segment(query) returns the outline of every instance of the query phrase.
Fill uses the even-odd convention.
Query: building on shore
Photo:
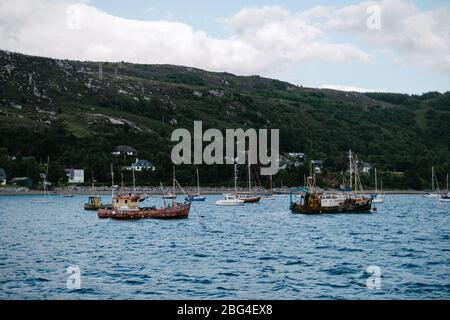
[[[65,170],[68,178],[68,181],[69,183],[80,184],[84,183],[84,169],[67,169]]]
[[[5,170],[2,168],[0,168],[0,184],[1,186],[5,186],[6,185],[7,177]]]
[[[155,171],[155,166],[149,161],[148,160],[136,159],[136,161],[135,162],[130,165],[132,166],[125,168],[128,170],[134,170],[139,172],[148,170],[151,171]]]

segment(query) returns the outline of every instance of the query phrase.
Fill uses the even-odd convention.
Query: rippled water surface
[[[86,195],[72,198],[54,197],[52,203],[33,203],[34,196],[0,196],[0,299],[292,299],[450,299],[450,204],[439,204],[437,200],[413,196],[387,196],[385,203],[378,205],[378,212],[370,214],[326,215],[294,215],[288,211],[289,199],[285,198],[237,207],[217,207],[213,204],[220,196],[209,196],[205,203],[196,203],[189,219],[173,221],[148,220],[130,221],[99,220],[94,212],[83,211]],[[81,290],[69,290],[66,286],[68,266],[77,265],[81,271]],[[381,290],[369,290],[365,284],[371,274],[366,272],[368,266],[378,266],[381,270]],[[147,200],[147,204],[158,204],[162,200],[154,198]]]

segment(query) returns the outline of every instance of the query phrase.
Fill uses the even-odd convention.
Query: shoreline
[[[24,188],[0,188],[0,196],[13,195],[44,195],[44,191]],[[89,188],[62,188],[49,191],[47,192],[51,195],[58,195],[62,196],[70,194],[71,195],[83,195],[88,196],[93,194]],[[131,188],[126,188],[115,191],[116,193],[120,191],[124,193],[128,193],[145,194],[151,196],[161,196],[162,193],[159,187],[136,187],[136,191]],[[216,188],[200,188],[200,194],[205,195],[221,195],[225,193],[235,193],[233,188],[218,187]],[[411,190],[383,190],[383,194],[388,195],[420,195],[425,193],[425,191]],[[103,195],[101,196],[111,195],[111,188],[101,188],[95,190],[94,194]],[[278,188],[273,191],[274,195],[281,194],[288,195],[290,192],[289,188]],[[269,190],[256,189],[251,192],[256,195],[265,195],[269,194]],[[193,187],[191,188],[184,188],[184,191],[188,194],[192,194],[197,193],[197,188]],[[247,189],[242,188],[238,189],[238,193],[247,193]],[[365,193],[370,194],[375,193],[375,190],[366,190]],[[166,194],[172,190],[166,187],[163,192]],[[178,195],[185,195],[182,191],[178,189],[177,192]]]

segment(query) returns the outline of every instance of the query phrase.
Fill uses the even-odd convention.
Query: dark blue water
[[[203,218],[199,218],[193,209],[188,220],[168,221],[151,220],[127,221],[99,220],[94,212],[83,211],[82,206],[87,197],[79,196],[73,198],[53,197],[53,203],[47,204],[32,203],[33,196],[0,196],[0,299],[7,299],[239,299],[450,299],[450,204],[439,204],[436,199],[428,199],[417,196],[387,196],[385,203],[378,206],[378,212],[373,214],[308,216],[291,214],[288,210],[288,198],[237,207],[217,207],[212,204],[220,196],[209,196],[206,203],[196,203],[195,207]],[[81,290],[70,290],[66,288],[67,268],[75,264],[81,269]],[[378,266],[381,271],[381,289],[369,290],[365,284],[370,275],[366,270],[368,266]],[[160,199],[150,199],[147,203],[159,203]]]

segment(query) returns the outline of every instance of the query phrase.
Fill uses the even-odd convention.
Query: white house
[[[140,172],[138,171],[148,170],[155,171],[156,168],[155,167],[150,161],[146,160],[142,160],[136,159],[136,160],[131,166],[126,169],[129,170],[133,170]]]
[[[68,178],[68,182],[71,183],[84,183],[84,169],[66,169],[66,173]]]
[[[369,163],[367,162],[363,162],[360,166],[360,171],[363,173],[368,173],[372,170],[373,166]]]

